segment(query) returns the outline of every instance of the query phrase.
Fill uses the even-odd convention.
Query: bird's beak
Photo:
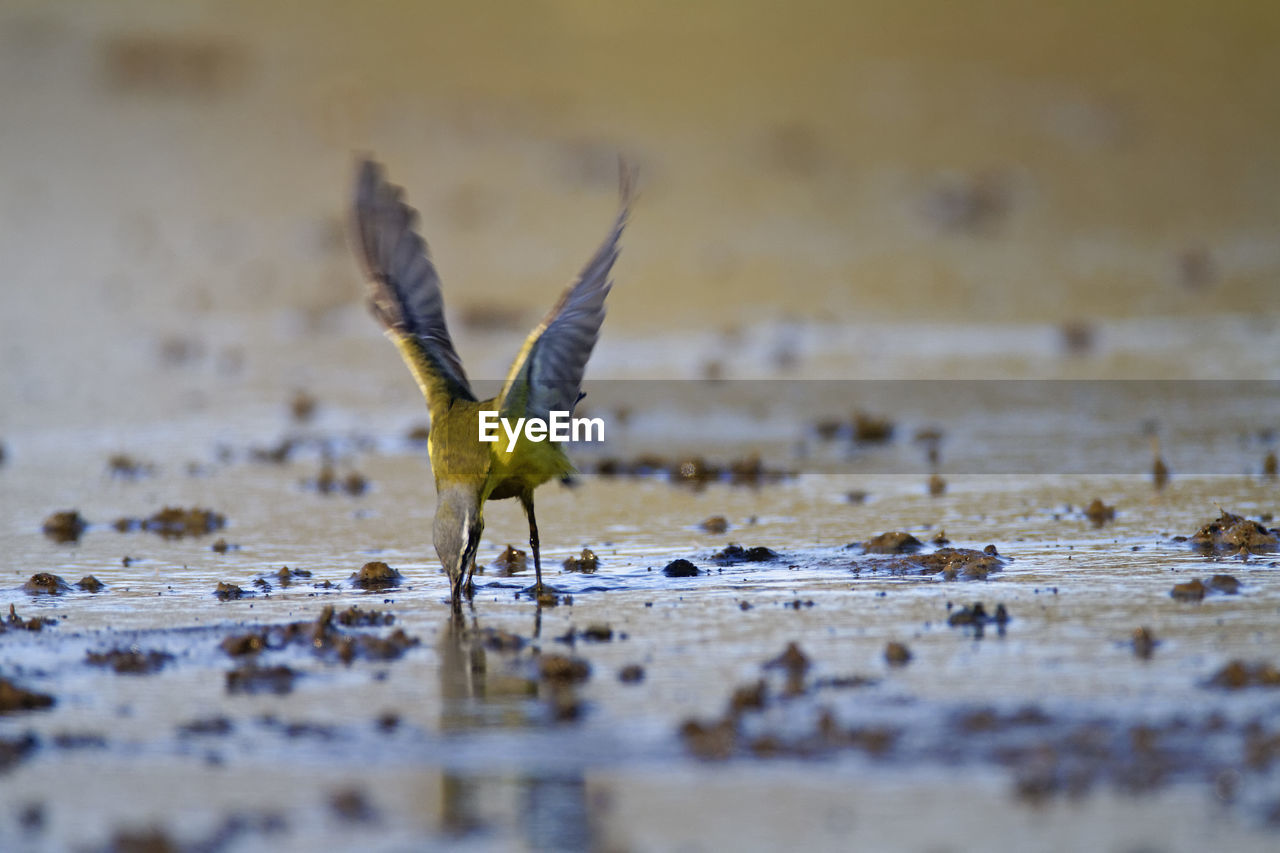
[[[455,603],[461,601],[462,587],[470,573],[469,569],[478,549],[479,537],[468,535],[466,543],[463,547],[459,557],[458,570],[451,575],[451,597]]]

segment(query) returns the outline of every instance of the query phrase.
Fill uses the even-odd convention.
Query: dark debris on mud
[[[337,473],[331,464],[324,463],[315,479],[304,481],[303,487],[322,495],[343,494],[353,497],[362,496],[369,488],[369,482],[366,476],[355,470],[351,470],[341,476]]]
[[[48,617],[33,617],[24,620],[16,612],[16,606],[10,603],[8,617],[0,623],[0,633],[10,630],[41,631],[44,627],[57,625],[58,620]]]
[[[995,625],[999,634],[1003,636],[1007,626],[1012,619],[1003,603],[997,605],[994,613],[988,613],[982,602],[976,602],[968,606],[963,606],[957,609],[952,609],[952,604],[948,602],[947,607],[950,612],[947,619],[948,627],[960,627],[972,631],[975,638],[979,639],[983,637],[986,626]]]
[[[40,572],[33,575],[23,586],[23,590],[30,595],[60,595],[71,590],[71,586],[60,576],[47,572]]]
[[[359,571],[350,575],[350,581],[354,587],[370,590],[385,589],[398,586],[403,578],[400,572],[382,561],[372,561],[364,564]]]
[[[761,712],[781,702],[799,699],[812,688],[805,680],[812,664],[809,658],[794,641],[777,657],[765,663],[764,668],[781,670],[785,679],[783,691],[777,698],[764,679],[733,688],[721,717],[710,720],[686,719],[678,730],[686,747],[693,756],[706,760],[721,761],[737,756],[754,756],[758,758],[814,757],[854,748],[876,757],[883,757],[891,751],[901,733],[893,726],[842,727],[829,709],[819,708],[809,728],[800,731],[774,732],[764,730]]]
[[[683,559],[677,559],[667,564],[663,569],[663,573],[666,577],[675,578],[695,577],[701,574],[700,570],[690,561]]]
[[[221,649],[232,658],[253,658],[263,652],[279,650],[296,645],[310,648],[315,656],[348,664],[358,659],[382,661],[397,660],[408,650],[418,645],[420,641],[398,628],[385,637],[366,633],[350,633],[340,628],[384,627],[394,623],[394,614],[368,610],[353,606],[339,613],[333,605],[325,605],[316,621],[301,621],[267,627],[227,637],[221,642]]]
[[[598,570],[599,560],[596,554],[589,549],[583,548],[580,555],[567,557],[563,563],[564,571],[586,574],[593,574]]]
[[[764,546],[757,546],[745,548],[737,544],[731,543],[721,550],[712,555],[710,559],[717,564],[723,566],[730,566],[745,563],[769,562],[779,558],[778,553]]]
[[[1231,690],[1255,687],[1280,688],[1280,669],[1267,662],[1248,662],[1237,659],[1229,662],[1211,676],[1207,682],[1207,686]]]
[[[106,588],[106,585],[100,581],[93,575],[87,575],[77,582],[75,586],[83,591],[91,593],[97,593]]]
[[[112,649],[104,652],[87,652],[85,661],[88,665],[109,668],[118,674],[149,674],[157,672],[174,659],[172,654],[156,650],[144,651],[136,647]]]
[[[1180,601],[1202,601],[1209,593],[1216,593],[1228,595],[1235,595],[1239,593],[1241,585],[1238,579],[1228,574],[1215,574],[1206,581],[1195,579],[1177,584],[1170,590],[1170,597]]]
[[[511,576],[525,571],[528,563],[527,552],[508,544],[492,564],[499,576]]]
[[[214,591],[214,596],[223,601],[237,600],[253,593],[247,592],[237,585],[227,582],[219,582]]]
[[[1256,553],[1274,551],[1280,548],[1280,530],[1269,529],[1259,522],[1222,510],[1218,518],[1205,524],[1190,537],[1176,537],[1174,541],[1186,542],[1196,549],[1207,553],[1236,552]]]
[[[923,548],[923,543],[911,534],[900,531],[889,531],[859,543],[851,543],[848,547],[860,547],[865,554],[902,554],[913,553]]]
[[[1105,504],[1101,499],[1095,498],[1083,511],[1084,517],[1089,520],[1094,527],[1100,528],[1115,519],[1116,506]]]
[[[121,517],[112,524],[118,532],[144,531],[155,533],[165,538],[180,538],[188,536],[199,536],[212,533],[226,526],[226,517],[212,510],[197,508],[165,507],[148,517],[144,518]]]
[[[722,715],[709,720],[687,718],[678,729],[687,752],[702,760],[721,761],[737,757],[772,758],[819,758],[854,749],[877,759],[891,758],[901,763],[942,761],[949,766],[988,764],[1007,769],[1015,796],[1034,804],[1063,796],[1076,797],[1102,787],[1128,794],[1138,794],[1185,782],[1203,784],[1228,803],[1247,793],[1254,804],[1272,767],[1280,766],[1280,730],[1258,718],[1235,721],[1216,711],[1197,719],[1177,712],[1162,720],[1135,722],[1119,718],[1054,716],[1036,704],[1002,710],[992,706],[958,705],[942,716],[944,723],[903,724],[901,715],[889,705],[885,720],[865,717],[859,725],[842,724],[835,712],[818,701],[823,680],[807,681],[814,664],[794,643],[764,666],[784,672],[787,683],[780,693],[764,679],[732,688]],[[1268,664],[1232,661],[1208,681],[1206,686],[1233,689],[1259,686],[1280,688],[1280,671]],[[1263,803],[1264,819],[1276,809],[1276,800]],[[1232,780],[1231,788],[1223,790],[1222,779]]]
[[[291,692],[296,675],[294,670],[285,665],[269,666],[261,666],[251,660],[245,664],[226,673],[226,689],[229,694],[248,694],[271,693],[282,695]]]
[[[670,483],[698,489],[714,483],[724,483],[735,486],[758,487],[784,481],[794,476],[792,472],[767,467],[759,455],[750,455],[722,463],[710,461],[702,457],[690,457],[671,459],[648,454],[629,461],[610,458],[599,460],[592,473],[607,477],[627,476],[634,477],[665,477]]]
[[[88,522],[80,515],[78,510],[55,511],[43,521],[42,528],[43,533],[55,542],[63,543],[76,542],[88,527]]]
[[[893,576],[929,576],[936,575],[947,581],[960,580],[987,580],[990,575],[1001,571],[1008,561],[996,551],[993,545],[981,551],[961,548],[943,547],[930,553],[896,556],[888,560],[871,560],[854,564],[853,571],[858,575],[865,569],[875,573],[883,572]]]
[[[0,714],[48,708],[55,704],[54,697],[34,691],[23,688],[8,680],[0,677]]]
[[[40,742],[34,734],[29,732],[17,737],[11,737],[0,736],[0,774],[4,773],[29,757],[35,752]]]

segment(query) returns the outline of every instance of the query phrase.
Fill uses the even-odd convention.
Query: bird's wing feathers
[[[547,419],[551,411],[574,411],[586,365],[597,340],[605,312],[604,301],[611,287],[610,273],[619,253],[619,241],[627,221],[633,194],[634,173],[622,164],[620,179],[621,206],[610,234],[556,304],[527,338],[509,373],[499,396],[503,418],[536,417]]]
[[[385,181],[381,166],[366,159],[359,166],[355,200],[355,230],[361,257],[371,283],[369,302],[373,313],[391,336],[426,397],[434,422],[437,412],[446,411],[455,399],[475,400],[460,359],[454,347],[444,319],[441,284],[424,239],[415,231],[417,212],[402,200],[403,190]]]

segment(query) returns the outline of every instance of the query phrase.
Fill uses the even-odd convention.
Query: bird
[[[621,239],[633,203],[634,171],[619,159],[619,210],[604,241],[539,324],[528,334],[496,398],[477,400],[445,323],[442,285],[425,240],[417,231],[418,212],[406,203],[403,189],[387,181],[383,167],[368,156],[358,161],[353,211],[354,243],[367,278],[369,309],[398,350],[424,395],[430,419],[427,446],[437,494],[432,543],[449,581],[452,608],[459,611],[463,595],[474,595],[472,577],[484,524],[483,509],[488,500],[518,499],[527,518],[537,581],[528,591],[535,600],[544,593],[534,492],[542,483],[571,476],[575,470],[559,442],[530,442],[523,433],[517,441],[481,442],[479,413],[495,411],[514,424],[519,417],[549,419],[550,412],[572,412],[580,399],[585,368],[599,336]]]

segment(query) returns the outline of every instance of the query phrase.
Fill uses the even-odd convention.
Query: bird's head
[[[468,574],[468,569],[473,565],[483,528],[479,497],[474,490],[459,487],[447,489],[439,494],[434,521],[433,539],[437,555],[450,580],[452,598],[455,603],[460,601],[462,585]]]

